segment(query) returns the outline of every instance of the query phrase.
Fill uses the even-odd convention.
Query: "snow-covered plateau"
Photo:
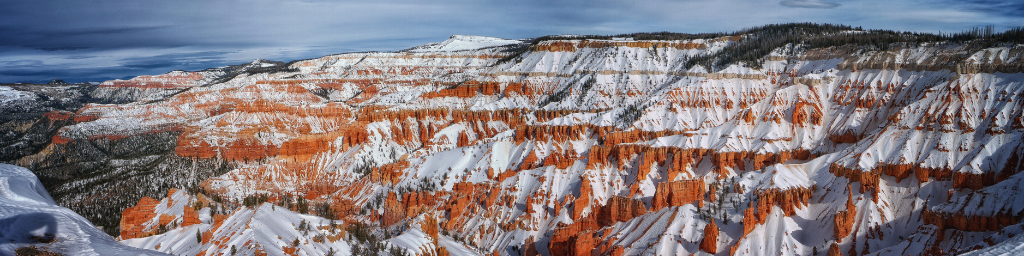
[[[1024,184],[1024,44],[1017,39],[924,40],[829,25],[790,24],[764,27],[730,35],[639,34],[615,36],[551,36],[523,41],[464,35],[398,52],[345,53],[286,63],[264,61],[192,72],[184,71],[105,82],[88,92],[102,97],[76,108],[1,127],[13,135],[33,131],[50,142],[9,162],[35,171],[59,204],[75,210],[126,245],[176,255],[716,255],[1015,255],[1023,248]],[[93,248],[117,243],[90,226],[86,220],[54,204],[38,184],[27,190],[38,196],[8,204],[62,213],[48,215],[81,231],[57,232],[56,250],[62,241],[101,239]],[[800,44],[757,41],[772,36],[801,36]],[[5,100],[29,100],[14,87],[0,90]],[[30,243],[0,244],[3,251]],[[750,48],[763,50],[763,56],[749,57]]]

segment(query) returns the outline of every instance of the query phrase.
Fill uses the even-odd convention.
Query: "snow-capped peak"
[[[409,52],[427,52],[450,51],[455,51],[470,50],[505,45],[522,43],[522,40],[514,40],[495,37],[464,35],[453,35],[447,40],[440,42],[426,44],[408,49]]]

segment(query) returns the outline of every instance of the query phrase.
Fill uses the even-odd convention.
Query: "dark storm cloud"
[[[48,48],[38,48],[39,50],[48,51],[69,51],[78,50],[89,49],[86,47],[52,47]]]
[[[204,51],[200,52],[190,52],[162,54],[153,56],[124,58],[122,66],[131,69],[156,69],[165,68],[188,69],[200,69],[210,67],[221,66],[234,63],[230,63],[226,61],[224,55],[235,51]]]
[[[818,1],[814,0],[789,0],[785,1],[781,1],[780,4],[784,6],[792,7],[809,8],[816,8],[827,9],[834,8],[840,6],[840,4],[836,3]]]
[[[959,31],[976,26],[996,25],[999,30],[1024,24],[1024,4],[1017,1],[973,0],[964,1],[942,0],[786,0],[782,1],[740,0],[567,1],[553,0],[502,1],[458,0],[438,1],[404,0],[391,1],[263,0],[94,1],[89,0],[20,1],[0,0],[0,82],[41,81],[58,78],[73,82],[162,73],[177,69],[192,70],[248,62],[258,58],[286,61],[354,51],[391,51],[443,40],[454,33],[512,38],[528,38],[554,34],[615,34],[646,31],[701,32],[731,31],[771,23],[800,22],[841,23],[869,28],[926,31]]]
[[[1024,1],[1008,1],[986,0],[966,0],[961,2],[965,9],[979,11],[979,12],[990,13],[1008,16],[1024,17]],[[1020,25],[1024,25],[1024,24],[1017,24]]]

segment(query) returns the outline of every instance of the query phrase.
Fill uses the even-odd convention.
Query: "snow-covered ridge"
[[[34,95],[31,93],[15,90],[13,88],[4,86],[0,86],[0,104],[9,104],[16,101],[34,100]]]
[[[456,51],[462,51],[514,44],[523,43],[523,40],[513,40],[495,37],[464,35],[454,35],[442,42],[431,43],[411,48],[404,51],[413,52],[433,52]]]
[[[120,138],[172,130],[180,131],[171,157],[223,160],[240,164],[227,173],[204,180],[205,193],[236,201],[259,195],[299,195],[315,203],[328,203],[350,211],[336,219],[404,232],[390,242],[415,254],[464,248],[482,254],[535,250],[543,255],[572,251],[595,254],[674,254],[809,255],[816,251],[884,253],[914,241],[932,241],[944,250],[965,250],[1006,224],[971,230],[921,221],[922,210],[947,202],[985,202],[1006,197],[978,195],[956,199],[986,186],[1005,191],[1018,186],[991,186],[1022,167],[1006,164],[1021,150],[1023,75],[1011,72],[958,73],[945,66],[893,66],[908,63],[934,63],[975,49],[924,47],[861,54],[824,49],[776,52],[760,67],[733,65],[715,72],[686,64],[689,58],[725,49],[732,41],[713,39],[663,41],[578,39],[545,41],[501,63],[503,46],[475,50],[341,54],[297,62],[279,72],[243,74],[226,81],[189,89],[162,102],[90,106],[78,112],[84,121],[61,131],[58,138],[69,146],[87,139],[113,143]],[[192,215],[184,209],[198,209],[197,220],[154,236],[133,236],[132,245],[174,253],[225,252],[229,245],[260,244],[268,253],[283,252],[296,235],[280,222],[265,221],[267,216],[301,222],[305,215],[279,216],[281,209],[232,205],[221,225],[181,189],[159,201],[150,198],[146,217],[121,228],[142,227],[142,233],[159,231],[158,223]],[[364,248],[363,242],[347,239],[290,246],[305,253],[320,252],[327,246]],[[997,50],[977,62],[1016,62],[1024,47]],[[944,238],[947,232],[969,232],[962,238]],[[418,221],[436,220],[436,224],[413,228]],[[261,237],[276,232],[282,237]]]
[[[27,169],[13,165],[0,164],[0,242],[0,255],[14,255],[18,248],[34,246],[39,250],[60,253],[64,255],[166,255],[152,251],[130,247],[120,243],[98,229],[83,217],[68,209],[56,205],[34,174]]]

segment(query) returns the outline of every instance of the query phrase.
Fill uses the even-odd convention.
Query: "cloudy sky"
[[[478,0],[338,1],[316,0],[203,0],[110,0],[106,1],[84,0],[18,1],[0,0],[0,82],[43,82],[56,78],[72,82],[95,81],[180,70],[193,70],[247,62],[259,58],[284,61],[317,57],[329,54],[356,51],[392,51],[430,42],[442,41],[454,34],[494,36],[508,38],[529,38],[554,34],[611,34],[665,31],[689,33],[732,31],[763,24],[796,22],[839,23],[867,28],[930,32],[955,32],[978,26],[993,25],[999,30],[1024,25],[1024,1],[1012,0],[672,0],[636,1],[585,0],[573,1],[546,0],[504,1]]]

